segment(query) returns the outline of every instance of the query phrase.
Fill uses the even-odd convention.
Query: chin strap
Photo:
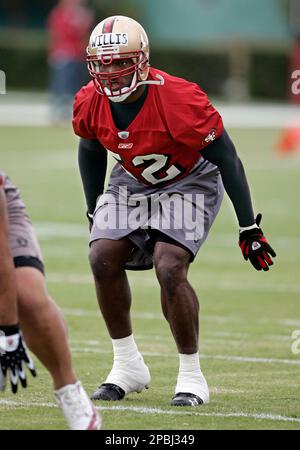
[[[135,72],[131,82],[131,84],[129,88],[125,88],[127,87],[121,89],[121,94],[116,96],[112,96],[110,95],[111,91],[107,88],[104,89],[107,96],[108,96],[109,100],[115,103],[123,102],[125,100],[131,95],[131,93],[135,91],[137,87],[137,85],[133,90],[132,87],[136,82],[137,75],[136,72]]]
[[[157,74],[156,73],[156,78],[159,80],[147,80],[138,82],[134,89],[132,91],[122,94],[119,96],[115,96],[113,97],[109,96],[107,92],[106,93],[110,101],[117,103],[126,100],[132,93],[136,91],[136,90],[139,86],[148,84],[155,85],[160,85],[160,86],[164,85],[165,81],[163,77],[161,75]]]
[[[105,91],[107,96],[111,102],[117,103],[122,102],[128,98],[129,96],[133,91],[131,91],[127,93],[122,94],[118,96],[110,96],[109,94],[109,90]],[[105,90],[107,89],[106,87]]]
[[[156,73],[156,78],[158,78],[158,80],[157,81],[153,80],[148,80],[142,81],[138,83],[135,89],[140,86],[143,85],[147,84],[158,85],[164,85],[165,81],[163,77],[161,75],[157,74]]]

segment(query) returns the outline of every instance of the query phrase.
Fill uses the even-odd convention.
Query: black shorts
[[[13,258],[15,267],[15,268],[26,267],[31,267],[35,268],[40,271],[43,275],[45,274],[43,262],[38,259],[39,258],[28,256],[20,256]]]
[[[156,229],[152,229],[148,230],[149,235],[154,247],[155,243],[160,242],[162,242],[174,245],[185,250],[186,251],[190,254],[190,262],[193,262],[195,256],[194,255],[190,249],[183,244],[177,241],[161,231]]]

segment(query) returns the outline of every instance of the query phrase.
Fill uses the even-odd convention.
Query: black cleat
[[[195,406],[203,404],[203,400],[201,398],[194,394],[190,393],[176,393],[171,402],[171,406]]]
[[[91,398],[93,400],[117,401],[121,400],[123,399],[125,395],[125,391],[120,387],[114,384],[106,383],[102,383],[92,395]]]

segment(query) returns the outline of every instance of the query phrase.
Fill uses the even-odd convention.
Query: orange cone
[[[291,127],[284,130],[281,136],[277,146],[278,152],[283,155],[295,152],[299,152],[300,150],[300,127]]]

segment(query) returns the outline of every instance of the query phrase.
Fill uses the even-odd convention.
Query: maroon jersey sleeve
[[[96,137],[92,123],[92,113],[94,110],[93,103],[94,105],[94,98],[95,90],[91,81],[86,86],[82,87],[76,95],[73,106],[73,118],[72,122],[74,133],[79,136],[88,139],[96,139]]]
[[[193,149],[200,150],[205,147],[214,140],[221,136],[224,129],[222,119],[220,115],[210,102],[206,94],[200,88],[197,84],[189,82],[183,79],[167,75],[166,77],[166,89],[162,93],[162,105],[168,124],[168,128],[173,138],[178,141]]]
[[[179,135],[179,139],[189,146],[200,150],[204,148],[222,135],[224,128],[222,119],[220,115],[210,102],[207,96],[197,85],[192,85],[193,91],[187,105],[187,109],[184,122],[183,123],[189,127],[181,130],[182,134]]]

